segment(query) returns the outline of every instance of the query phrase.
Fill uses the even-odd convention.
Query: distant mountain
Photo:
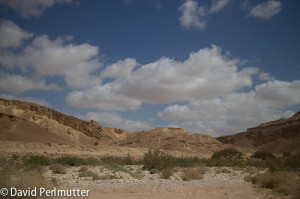
[[[291,117],[287,119],[281,119],[274,121],[264,123],[256,127],[247,129],[248,131],[232,135],[224,136],[215,138],[225,144],[244,148],[248,148],[254,150],[261,150],[274,153],[281,153],[285,152],[296,153],[300,153],[300,112],[298,112]]]
[[[210,136],[197,134],[191,134],[182,129],[174,128],[161,127],[143,131],[129,133],[121,129],[111,128],[102,126],[94,121],[84,121],[72,116],[66,115],[53,109],[47,108],[34,103],[23,102],[15,100],[9,100],[0,98],[0,141],[11,141],[32,142],[53,143],[75,145],[92,145],[96,143],[103,146],[113,146],[156,149],[173,151],[209,154],[224,148],[227,146]]]

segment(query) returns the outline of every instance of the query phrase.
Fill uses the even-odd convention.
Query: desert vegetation
[[[108,180],[122,178],[126,175],[134,179],[142,179],[147,172],[150,175],[155,175],[162,179],[179,179],[183,181],[199,180],[203,179],[207,172],[213,167],[215,174],[231,174],[237,171],[247,174],[244,180],[258,187],[271,189],[278,193],[296,198],[300,198],[299,192],[300,188],[299,172],[300,164],[300,155],[286,155],[276,156],[270,153],[259,151],[247,158],[240,152],[233,148],[229,148],[214,153],[210,158],[186,157],[176,157],[166,153],[156,150],[152,151],[150,150],[140,158],[134,158],[129,155],[123,157],[107,156],[100,158],[91,157],[85,158],[74,156],[63,156],[56,158],[51,158],[41,155],[29,155],[22,157],[14,155],[10,158],[0,158],[0,174],[2,178],[0,186],[7,187],[14,185],[15,187],[24,188],[30,186],[42,186],[46,187],[59,186],[59,180],[52,177],[50,180],[45,178],[45,171],[51,171],[55,176],[66,175],[72,168],[76,168],[78,178],[89,179],[93,181],[104,180]]]

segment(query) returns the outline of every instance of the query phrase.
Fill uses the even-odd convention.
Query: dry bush
[[[299,189],[299,182],[297,182],[296,178],[296,174],[293,172],[273,172],[275,173],[271,173],[259,174],[251,179],[251,180],[253,184],[257,184],[259,187],[273,189],[277,192],[286,195],[290,195],[297,194],[297,190]]]
[[[182,180],[183,179],[185,181],[187,181],[195,179],[203,179],[203,175],[200,169],[193,168],[189,168],[187,169],[183,172]]]
[[[85,165],[86,166],[81,166],[78,171],[79,172],[87,171],[89,168],[89,167]]]
[[[163,169],[161,172],[160,177],[163,179],[168,179],[173,175],[173,171],[170,169]]]
[[[66,174],[67,172],[66,167],[64,165],[57,163],[53,164],[52,164],[49,169],[52,170],[53,173],[58,174]]]
[[[14,187],[19,190],[26,190],[30,187],[32,189],[35,187],[43,187],[47,189],[53,188],[52,187],[51,183],[46,180],[41,172],[41,170],[35,169],[33,169],[29,171],[24,169],[21,165],[14,161],[9,160],[9,161],[2,162],[0,165],[0,174],[1,178],[0,183],[0,188],[5,187],[7,188]],[[10,197],[9,195],[4,198],[16,198],[14,197]],[[35,198],[33,197],[26,197],[29,198]],[[39,194],[38,192],[37,195]]]

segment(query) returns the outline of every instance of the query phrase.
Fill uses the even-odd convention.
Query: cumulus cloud
[[[41,36],[36,36],[31,44],[22,49],[20,53],[16,53],[13,51],[0,51],[0,62],[4,67],[11,68],[20,68],[23,70],[32,70],[41,76],[52,76],[56,75],[64,77],[68,87],[73,89],[90,87],[101,83],[101,78],[96,73],[101,66],[98,57],[98,47],[87,44],[82,44],[78,45],[70,43],[72,37],[69,36],[65,38],[59,37],[52,42],[46,34]],[[7,35],[1,39],[3,39],[4,40],[11,37]]]
[[[106,126],[114,128],[118,128],[123,129],[130,132],[133,131],[138,131],[146,129],[149,129],[150,127],[149,123],[144,121],[136,121],[130,120],[123,118],[118,114],[113,112],[90,112],[90,113],[80,116],[83,119],[88,120],[92,120],[96,121],[100,124],[104,126]]]
[[[252,8],[249,15],[250,16],[257,18],[264,19],[268,19],[274,16],[275,15],[280,13],[282,5],[280,1],[274,0],[268,0],[267,2],[260,4]]]
[[[59,86],[52,84],[47,84],[44,80],[32,78],[33,77],[28,77],[20,75],[13,75],[4,73],[0,71],[0,90],[2,91],[16,93],[21,93],[32,90],[60,90]]]
[[[16,47],[20,46],[23,40],[30,38],[34,35],[33,34],[22,30],[21,28],[12,22],[7,20],[0,20],[0,48],[15,47]]]
[[[204,7],[200,6],[198,6],[198,2],[193,0],[186,0],[186,2],[182,4],[179,8],[180,13],[181,11],[181,15],[179,18],[180,23],[182,27],[188,28],[195,27],[200,29],[204,29],[206,26],[206,22],[204,18],[205,16],[205,12]]]
[[[205,100],[198,100],[196,99],[185,105],[170,105],[157,115],[162,119],[170,121],[192,132],[206,133],[211,135],[216,136],[241,132],[246,130],[246,128],[252,127],[260,124],[260,123],[278,119],[284,117],[289,117],[295,113],[289,110],[283,111],[290,106],[300,104],[300,81],[284,82],[276,80],[277,81],[270,81],[256,86],[254,90],[252,90],[247,93],[235,93],[227,94],[217,98]]]
[[[101,77],[108,78],[114,78],[129,77],[132,71],[138,64],[135,59],[129,58],[128,58],[123,61],[119,61],[116,63],[109,66],[101,73]]]
[[[73,91],[66,96],[66,101],[69,106],[71,106],[79,108],[95,108],[101,110],[109,111],[116,110],[121,110],[123,111],[128,110],[132,110],[136,109],[140,106],[142,102],[139,100],[127,97],[119,94],[114,91],[115,90],[114,85],[107,84],[102,86],[101,85],[90,88],[85,90],[77,91]]]
[[[275,80],[276,81],[269,81],[265,83],[255,86],[256,96],[262,99],[279,103],[288,106],[294,105],[300,103],[300,80],[295,80],[291,82],[287,82]]]
[[[218,1],[213,1],[213,3],[210,9],[210,13],[218,13],[220,11],[229,4],[231,0],[216,0]]]
[[[29,102],[36,103],[43,106],[47,107],[51,107],[53,105],[47,101],[43,99],[39,99],[30,97],[23,97],[12,94],[4,93],[0,93],[0,97],[7,99],[11,99],[23,101],[25,102]]]
[[[36,17],[40,16],[45,10],[51,7],[56,4],[60,3],[69,3],[73,1],[71,0],[0,0],[0,4],[4,5],[9,7],[20,14],[23,17],[32,17],[30,16]]]
[[[103,78],[108,77],[113,78],[111,82],[88,89],[84,90],[71,92],[66,99],[69,105],[86,108],[91,107],[101,110],[131,110],[139,108],[142,102],[154,104],[169,103],[197,99],[211,99],[244,87],[252,86],[251,73],[238,70],[240,61],[237,59],[232,59],[222,54],[220,47],[214,45],[210,48],[205,48],[190,54],[188,58],[183,62],[179,62],[169,58],[164,57],[152,63],[135,68],[137,64],[135,60],[131,59],[118,62],[106,68],[101,75]]]

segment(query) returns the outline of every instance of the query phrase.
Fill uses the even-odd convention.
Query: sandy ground
[[[264,199],[269,198],[278,199],[282,197],[276,196],[268,190],[264,190],[256,188],[254,188],[248,184],[238,185],[219,186],[195,187],[187,187],[181,188],[179,187],[177,191],[171,192],[141,192],[137,190],[135,191],[117,190],[119,191],[101,190],[103,191],[97,190],[91,190],[91,195],[87,198],[94,199],[200,199],[198,198],[205,199]]]

